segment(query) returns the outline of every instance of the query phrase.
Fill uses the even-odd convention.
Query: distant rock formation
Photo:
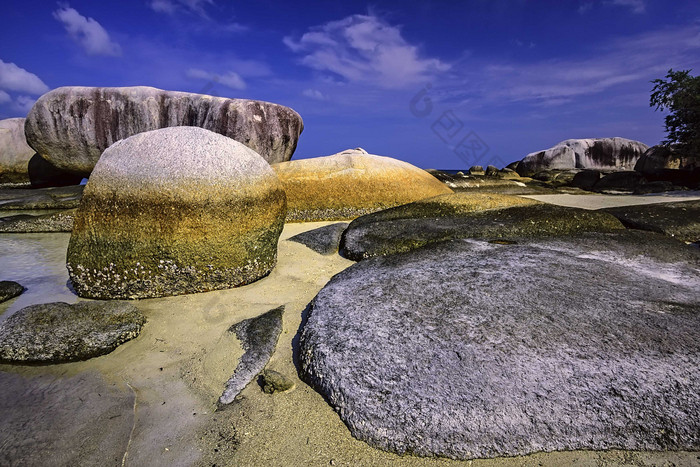
[[[556,169],[558,170],[577,169],[624,170],[629,170],[633,169],[637,161],[648,148],[644,143],[617,137],[612,138],[590,139],[573,139],[564,141],[549,149],[528,154],[517,166],[517,172],[522,176],[531,176],[541,171]]]
[[[79,296],[102,299],[155,297],[207,291],[238,286],[252,282],[268,274],[276,263],[278,239],[283,227],[286,210],[285,192],[271,167],[262,157],[241,143],[204,129],[193,127],[173,127],[141,133],[116,143],[106,150],[93,171],[76,215],[67,254],[67,265],[72,284]]]
[[[295,151],[298,139],[303,129],[302,119],[293,109],[276,104],[259,101],[218,97],[192,93],[169,91],[148,87],[97,88],[93,87],[60,87],[40,97],[28,114],[25,129],[28,144],[44,158],[62,169],[86,175],[91,172],[103,151],[115,142],[138,133],[172,126],[194,126],[210,130],[241,142],[261,155],[269,163],[287,161]]]
[[[287,193],[288,209],[287,221],[343,220],[356,217],[360,215],[453,191],[427,172],[408,163],[392,158],[368,154],[362,148],[348,150],[329,156],[295,160],[273,165]]]
[[[36,152],[26,142],[24,131],[25,118],[12,118],[0,120],[0,183],[20,183],[29,181],[27,166],[29,161]]]
[[[650,148],[639,158],[634,168],[636,171],[647,174],[654,174],[661,170],[692,170],[700,168],[700,154],[683,154],[673,148],[663,145],[658,145]]]

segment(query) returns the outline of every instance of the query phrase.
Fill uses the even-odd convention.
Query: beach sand
[[[207,293],[137,301],[133,302],[149,319],[140,336],[104,356],[81,362],[42,366],[0,365],[0,386],[4,396],[0,406],[0,464],[5,465],[184,465],[220,466],[435,465],[515,466],[596,465],[699,465],[700,452],[572,452],[540,453],[522,457],[460,462],[398,455],[381,451],[353,438],[336,413],[317,392],[298,379],[294,358],[300,324],[307,305],[332,276],[354,263],[337,255],[323,256],[287,238],[331,222],[287,224],[280,239],[278,265],[268,277],[244,287]],[[29,304],[57,301],[75,302],[79,299],[68,289],[64,258],[69,234],[4,234],[0,236],[0,280],[16,280],[28,289],[22,296],[0,305],[0,320]],[[284,304],[283,329],[275,352],[267,367],[294,379],[296,388],[281,394],[265,395],[255,381],[248,385],[233,404],[216,412],[216,402],[243,352],[239,342],[227,329],[233,324],[263,313]]]

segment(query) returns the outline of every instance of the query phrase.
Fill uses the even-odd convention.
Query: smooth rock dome
[[[277,242],[282,229],[286,210],[285,193],[275,173],[262,157],[243,144],[218,134],[197,127],[172,127],[139,134],[118,142],[106,150],[93,171],[76,215],[67,255],[67,265],[73,286],[80,296],[95,298],[145,298],[206,291],[237,286],[252,282],[268,274],[276,262]]]
[[[365,150],[359,149],[349,150],[329,156],[296,160],[272,165],[287,191],[288,209],[287,221],[307,221],[352,219],[361,215],[431,197],[444,194],[453,193],[451,189],[424,170],[405,162],[393,158],[369,154]]]
[[[191,126],[210,130],[241,142],[257,152],[270,163],[290,160],[304,126],[300,115],[290,108],[273,103],[243,99],[233,99],[186,92],[168,91],[145,86],[123,87],[58,87],[40,97],[29,112],[25,126],[27,142],[45,159],[61,169],[83,174],[90,173],[104,150],[117,141],[139,133],[168,127]]]

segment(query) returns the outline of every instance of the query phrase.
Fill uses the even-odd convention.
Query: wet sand
[[[533,199],[547,203],[570,207],[594,210],[613,207],[688,201],[700,200],[700,191],[677,191],[675,192],[670,192],[640,195],[618,194],[598,194],[594,193],[580,194],[560,194],[538,195],[523,195],[523,197]]]
[[[107,355],[82,362],[44,366],[0,365],[0,386],[3,396],[0,406],[0,465],[207,465],[319,465],[473,465],[477,466],[596,465],[699,465],[700,452],[639,453],[622,451],[541,453],[523,457],[461,462],[396,455],[378,450],[354,439],[330,406],[311,388],[298,379],[294,359],[295,340],[307,305],[332,276],[354,263],[337,255],[323,256],[287,238],[330,223],[287,224],[280,240],[278,265],[268,277],[245,287],[208,293],[137,301],[133,302],[149,319],[140,336]],[[0,239],[0,280],[16,280],[28,289],[22,296],[0,305],[0,321],[26,305],[55,301],[73,302],[79,300],[66,286],[65,255],[69,234],[1,234]],[[255,381],[248,385],[237,401],[222,411],[215,411],[216,402],[243,352],[239,343],[227,329],[233,324],[285,304],[282,334],[268,367],[294,379],[297,388],[283,394],[265,395]]]

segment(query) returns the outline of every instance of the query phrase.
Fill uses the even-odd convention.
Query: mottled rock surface
[[[70,209],[77,208],[80,202],[84,188],[81,184],[72,186],[41,188],[35,189],[5,188],[0,190],[0,210],[38,210],[61,209]]]
[[[692,170],[700,167],[700,155],[684,154],[670,147],[663,145],[657,145],[648,149],[639,159],[633,169],[642,173],[652,174],[664,169],[679,170]]]
[[[628,230],[613,234],[588,234],[571,239],[545,239],[524,244],[498,245],[469,239],[446,242],[407,253],[365,260],[336,275],[316,296],[301,338],[301,375],[331,403],[356,438],[392,452],[463,459],[521,455],[541,451],[566,450],[700,450],[700,344],[700,251],[658,234]]]
[[[0,324],[0,362],[19,363],[56,363],[81,360],[107,354],[123,343],[137,337],[146,320],[136,307],[128,303],[110,302],[82,302],[72,305],[60,302],[28,306],[18,311]]]
[[[340,242],[342,234],[349,224],[347,223],[337,223],[307,231],[289,238],[289,240],[302,244],[322,255],[331,255],[338,252]]]
[[[573,169],[632,170],[640,157],[644,154],[648,146],[640,142],[617,137],[612,138],[588,139],[573,139],[564,141],[549,149],[528,154],[517,166],[518,173],[524,176],[530,176],[540,171],[554,169],[562,170]]]
[[[290,160],[304,126],[301,117],[290,108],[267,102],[239,99],[231,99],[191,93],[168,91],[140,86],[118,88],[72,87],[57,88],[40,97],[28,114],[25,127],[27,142],[44,158],[60,168],[87,175],[91,172],[103,151],[117,141],[139,133],[167,127],[184,126],[201,127],[239,141],[257,152],[270,163]]]
[[[20,295],[25,291],[24,287],[18,283],[13,281],[0,281],[0,303],[7,301]]]
[[[453,191],[425,171],[408,163],[387,157],[366,154],[362,149],[344,151],[335,155],[290,161],[273,165],[287,193],[288,207],[287,221],[310,221],[350,219],[371,212],[442,194],[450,193]]]
[[[84,197],[76,214],[67,256],[67,265],[73,286],[80,296],[105,299],[154,297],[207,291],[244,285],[267,275],[276,263],[278,238],[282,230],[286,210],[285,193],[274,172],[261,156],[241,143],[204,129],[193,127],[175,127],[138,134],[116,143],[105,151],[86,185]]]
[[[273,370],[264,370],[261,375],[260,380],[263,392],[271,394],[288,391],[294,388],[295,384],[291,378],[289,378],[283,374]]]
[[[0,183],[20,183],[29,181],[28,172],[28,164],[35,152],[26,142],[24,130],[25,118],[12,118],[8,119],[0,120]]]
[[[505,195],[496,195],[459,193],[408,204],[363,216],[352,221],[344,233],[341,243],[341,254],[352,260],[359,260],[370,257],[404,252],[433,243],[460,238],[476,238],[497,241],[520,241],[521,239],[571,235],[580,232],[607,232],[624,229],[623,225],[611,215],[606,213],[539,203],[529,199]]]
[[[9,233],[24,233],[47,232],[71,232],[73,224],[73,218],[75,214],[75,209],[40,215],[34,215],[24,214],[0,217],[0,232]]]
[[[255,318],[244,320],[231,327],[228,331],[235,333],[245,352],[241,358],[232,376],[226,383],[226,387],[218,402],[219,406],[230,404],[241,391],[263,370],[273,353],[282,329],[282,320],[285,306],[281,306]]]
[[[602,210],[618,218],[627,228],[645,230],[665,234],[687,242],[700,242],[700,201],[684,201],[686,202],[663,203],[644,205],[609,208]]]

